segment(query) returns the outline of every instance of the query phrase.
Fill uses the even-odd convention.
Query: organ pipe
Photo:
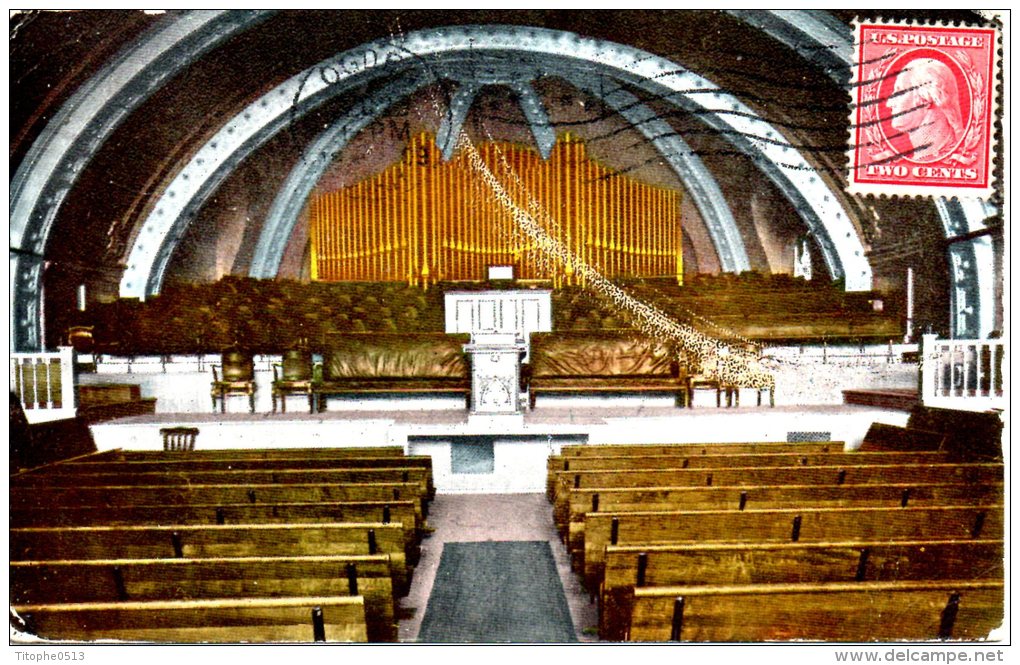
[[[527,239],[511,232],[512,217],[482,187],[478,176],[457,156],[444,162],[432,136],[424,132],[411,137],[401,159],[383,171],[333,192],[314,193],[307,208],[313,281],[404,281],[425,287],[438,280],[480,280],[487,265],[512,262],[520,279],[551,279],[555,286],[578,283],[582,279],[575,265],[548,265]],[[548,160],[542,160],[534,150],[513,144],[486,143],[479,152],[492,172],[498,175],[511,168],[517,179],[511,187],[517,205],[531,214],[554,237],[606,276],[670,276],[682,283],[682,236],[679,192],[645,184],[625,175],[613,172],[589,157],[583,141],[568,133],[558,140]]]

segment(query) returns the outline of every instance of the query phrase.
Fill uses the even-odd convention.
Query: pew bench
[[[240,456],[236,458],[197,458],[190,454],[185,456],[176,455],[154,459],[134,459],[126,460],[107,458],[97,461],[89,457],[49,466],[20,474],[16,478],[56,474],[127,473],[131,474],[212,471],[246,471],[250,472],[293,471],[323,469],[333,471],[363,469],[367,470],[402,469],[421,469],[424,474],[426,487],[430,500],[435,494],[431,456],[412,456],[390,457],[376,456],[323,458],[315,457],[277,457],[262,459]]]
[[[778,509],[804,507],[828,508],[849,507],[892,507],[958,505],[996,505],[1004,501],[1004,488],[1002,484],[977,485],[935,484],[813,485],[653,488],[627,489],[601,488],[570,490],[569,523],[557,525],[572,549],[580,549],[584,534],[584,518],[587,513],[604,512],[617,513],[641,511]]]
[[[22,508],[60,506],[68,507],[85,506],[89,507],[163,504],[177,506],[193,504],[241,504],[322,503],[354,501],[387,501],[414,500],[420,505],[422,516],[427,515],[427,501],[421,496],[419,483],[356,483],[336,484],[330,483],[256,484],[245,485],[231,484],[207,485],[145,485],[66,487],[30,486],[11,486],[9,494],[11,508]]]
[[[642,469],[615,471],[607,470],[557,472],[554,486],[553,509],[556,520],[565,520],[568,515],[570,490],[586,488],[627,488],[680,486],[803,485],[849,485],[903,483],[960,483],[978,485],[1001,483],[1004,477],[1002,464],[995,463],[955,464],[847,465],[804,467],[749,467],[714,469]]]
[[[599,590],[603,578],[606,549],[609,545],[634,545],[703,542],[828,542],[843,540],[881,540],[956,539],[963,540],[1002,539],[1004,531],[1003,505],[890,508],[811,508],[733,511],[689,511],[610,513],[591,513],[586,516],[583,555],[584,583],[591,593]]]
[[[417,502],[409,501],[356,501],[352,502],[253,504],[249,503],[229,504],[190,504],[179,506],[160,504],[86,507],[72,506],[41,507],[12,509],[10,513],[10,525],[16,527],[93,526],[141,525],[146,524],[238,524],[261,523],[342,522],[363,522],[398,523],[416,526],[418,540],[426,528]]]
[[[822,543],[709,543],[663,546],[610,546],[606,548],[605,573],[599,601],[599,635],[602,640],[623,641],[629,626],[636,588],[676,586],[773,584],[780,583],[885,582],[966,579],[1004,579],[1004,546],[1002,541],[982,539],[963,541],[942,540],[893,542],[877,541]]]
[[[194,451],[188,456],[189,460],[201,459],[206,460],[239,460],[243,459],[258,460],[267,460],[280,458],[297,459],[340,459],[348,457],[405,457],[405,452],[402,446],[370,446],[366,447],[309,447],[246,449],[202,449]],[[163,451],[147,450],[132,450],[118,449],[97,454],[95,461],[101,461],[98,456],[117,461],[156,461],[177,459],[178,456],[169,455]]]
[[[942,452],[836,452],[816,454],[783,453],[749,454],[718,454],[693,456],[668,454],[658,455],[592,456],[568,458],[549,457],[548,466],[551,472],[547,476],[547,489],[551,490],[555,471],[579,471],[602,470],[619,471],[635,469],[689,468],[698,469],[800,466],[826,466],[850,464],[906,464],[947,463],[951,461]],[[553,466],[555,462],[559,463],[557,468]]]
[[[683,641],[690,642],[756,642],[801,640],[835,642],[875,642],[945,640],[983,640],[1004,621],[1004,586],[1002,580],[940,580],[936,581],[778,584],[719,586],[678,586],[635,589],[631,623],[626,636],[629,642]]]
[[[10,511],[10,526],[17,527],[173,525],[285,524],[292,523],[370,523],[399,524],[403,527],[405,542],[405,554],[410,565],[417,565],[420,554],[420,543],[427,529],[415,501],[396,502],[363,502],[193,505],[177,506],[155,505],[140,505],[93,507],[78,507],[72,506],[18,509]]]
[[[845,444],[841,441],[826,441],[822,442],[754,442],[708,443],[642,444],[566,444],[560,448],[560,457],[587,456],[599,456],[676,454],[693,455],[724,454],[756,454],[791,453],[814,454],[843,451]]]
[[[17,605],[12,608],[23,632],[50,640],[86,641],[109,640],[170,643],[367,642],[364,600],[359,597],[322,597],[154,601]]]
[[[12,602],[16,605],[41,605],[73,603],[285,597],[362,596],[364,601],[368,640],[375,642],[396,642],[395,598],[389,557],[385,555],[355,555],[349,556],[265,557],[186,559],[14,561],[10,565]]]
[[[397,524],[363,523],[271,524],[78,527],[15,528],[10,530],[10,561],[101,559],[155,559],[228,558],[262,556],[290,556],[387,554],[390,558],[392,579],[398,594],[405,595],[410,581],[403,525]]]
[[[428,499],[430,473],[423,468],[305,469],[238,470],[191,471],[187,470],[122,472],[63,473],[56,468],[43,474],[28,473],[10,477],[11,486],[40,488],[121,486],[136,485],[142,486],[233,485],[296,485],[313,483],[328,484],[407,483],[418,487],[419,496]]]

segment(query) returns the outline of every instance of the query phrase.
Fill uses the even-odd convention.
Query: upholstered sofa
[[[568,394],[668,393],[674,395],[677,407],[686,405],[688,397],[687,384],[676,355],[667,344],[651,340],[632,330],[600,330],[539,333],[531,335],[530,364],[525,366],[522,373],[529,396],[529,405],[533,410],[538,395]]]
[[[312,391],[318,412],[324,411],[329,397],[392,394],[455,394],[465,397],[465,404],[469,404],[471,387],[470,368],[463,346],[469,342],[469,335],[451,335],[440,333],[345,333],[327,336],[323,354],[322,379],[313,384]]]

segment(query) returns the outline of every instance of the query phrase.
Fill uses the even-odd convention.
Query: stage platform
[[[858,405],[841,405],[713,408],[709,406],[686,409],[651,404],[625,405],[548,406],[519,416],[471,416],[464,410],[366,410],[332,411],[320,414],[298,413],[160,413],[125,418],[91,426],[98,450],[123,449],[158,450],[163,446],[159,428],[182,425],[200,428],[196,447],[216,449],[312,447],[402,446],[409,455],[432,455],[436,490],[451,493],[496,493],[545,491],[546,458],[565,444],[648,443],[820,440],[844,441],[848,450],[858,447],[872,422],[904,426],[908,416],[906,412]]]

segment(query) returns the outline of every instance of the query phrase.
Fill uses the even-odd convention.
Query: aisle
[[[444,544],[440,564],[419,635],[419,641],[430,643],[567,643],[577,641],[549,543],[545,541],[449,542]]]
[[[436,531],[422,542],[422,559],[415,571],[410,594],[400,601],[406,618],[399,625],[399,640],[405,642],[417,642],[439,569],[444,544],[453,543],[513,542],[515,546],[536,549],[535,542],[547,543],[551,559],[550,569],[554,567],[560,579],[573,626],[574,636],[578,641],[598,641],[591,633],[597,624],[596,609],[581,586],[576,576],[571,573],[565,549],[559,539],[552,521],[551,507],[543,494],[521,494],[487,495],[438,495],[430,506],[429,524]]]

